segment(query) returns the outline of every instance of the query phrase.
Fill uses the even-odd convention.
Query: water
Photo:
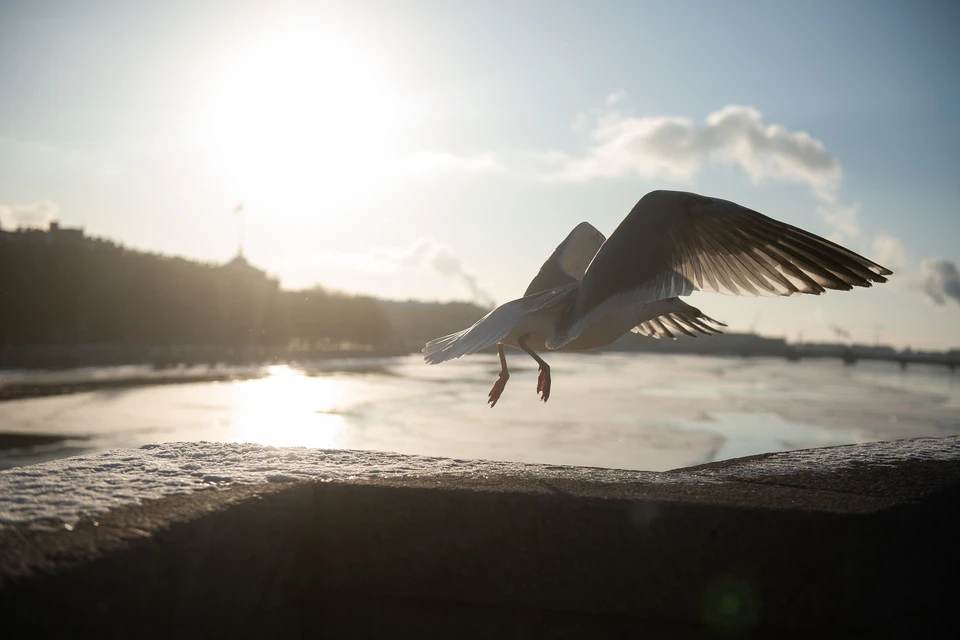
[[[536,397],[536,364],[517,353],[510,353],[511,378],[496,408],[486,406],[487,393],[500,371],[496,356],[476,356],[437,366],[425,366],[418,356],[333,363],[307,368],[269,367],[262,378],[227,382],[205,382],[103,390],[0,403],[0,432],[56,435],[55,442],[29,448],[0,450],[0,468],[83,452],[160,442],[205,440],[261,443],[266,445],[383,450],[439,456],[652,470],[663,470],[765,452],[910,437],[960,434],[960,375],[943,368],[918,366],[902,371],[894,363],[864,362],[850,368],[835,360],[800,361],[627,354],[552,354],[553,390],[548,404]],[[144,375],[134,369],[103,369],[45,375],[79,379]],[[8,372],[0,378],[23,380],[38,374]]]

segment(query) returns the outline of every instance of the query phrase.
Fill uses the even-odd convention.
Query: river
[[[911,437],[960,434],[960,375],[940,366],[914,366],[902,371],[895,363],[863,362],[848,367],[836,360],[787,361],[763,358],[721,358],[643,354],[552,354],[553,390],[548,404],[536,397],[536,364],[515,352],[509,354],[511,378],[496,408],[486,406],[486,396],[500,369],[495,356],[480,355],[437,366],[426,366],[418,356],[326,362],[310,366],[275,365],[251,372],[259,377],[222,382],[195,382],[106,389],[0,402],[0,432],[8,434],[44,434],[50,436],[46,444],[0,450],[0,468],[115,447],[135,447],[150,443],[200,440],[261,443],[266,445],[381,450],[439,456],[652,470],[663,470],[765,452]],[[106,376],[142,378],[147,372],[133,369],[87,369],[55,374],[80,381]],[[0,380],[24,380],[49,374],[0,371]]]

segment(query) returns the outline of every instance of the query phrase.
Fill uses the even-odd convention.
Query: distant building
[[[793,348],[782,338],[765,337],[749,333],[726,333],[700,339],[657,340],[631,333],[628,333],[613,344],[607,350],[616,350],[677,354],[760,356],[782,357],[793,353]]]
[[[85,235],[82,227],[73,228],[60,226],[59,222],[51,221],[47,229],[21,228],[11,231],[0,230],[0,242],[17,243],[29,243],[83,246],[90,244],[90,239]]]
[[[796,346],[797,350],[802,356],[808,356],[839,357],[848,351],[850,347],[842,343],[820,343],[808,342]]]
[[[279,289],[279,283],[277,279],[269,277],[265,271],[253,266],[239,251],[234,258],[220,267],[224,271],[231,274],[235,280],[244,282],[247,286],[254,285],[258,285],[270,290],[275,291]]]
[[[67,227],[61,227],[57,221],[50,221],[47,233],[50,243],[77,244],[84,244],[86,240],[84,232],[82,227],[71,228]]]
[[[893,347],[885,345],[855,345],[850,346],[853,354],[859,357],[879,359],[889,359],[897,356],[897,351]]]

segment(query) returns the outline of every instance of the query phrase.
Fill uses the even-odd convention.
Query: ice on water
[[[664,470],[757,453],[843,444],[960,433],[960,376],[944,368],[916,366],[902,372],[895,364],[863,362],[850,368],[835,360],[799,361],[630,354],[551,354],[555,390],[547,404],[537,401],[535,363],[517,353],[510,358],[512,375],[503,397],[493,410],[486,405],[486,395],[500,368],[495,356],[480,355],[438,366],[427,366],[417,357],[336,363],[306,368],[272,366],[255,379],[121,388],[0,403],[0,424],[5,432],[54,434],[62,438],[60,443],[28,450],[0,452],[0,468],[85,452],[180,441],[246,442],[281,447],[375,450],[443,457],[646,470]],[[103,378],[117,372],[92,369],[80,375]]]

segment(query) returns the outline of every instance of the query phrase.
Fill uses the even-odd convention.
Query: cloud
[[[817,213],[830,225],[831,230],[827,236],[828,239],[841,244],[847,240],[859,237],[861,233],[859,218],[860,203],[849,205],[823,205],[817,208]]]
[[[470,291],[473,300],[486,305],[492,305],[493,300],[489,293],[482,288],[474,271],[466,267],[458,256],[448,247],[439,243],[431,238],[423,237],[418,239],[409,247],[401,249],[373,249],[370,253],[375,261],[393,263],[405,267],[431,267],[443,276],[456,278],[465,284]]]
[[[860,202],[849,205],[836,203],[818,206],[817,213],[830,225],[830,230],[825,236],[830,240],[839,244],[850,246],[856,250],[866,254],[869,259],[895,272],[902,272],[908,265],[906,247],[901,239],[888,233],[880,232],[873,236],[872,243],[867,247],[860,224]]]
[[[682,116],[627,116],[614,108],[626,99],[626,91],[618,90],[607,95],[605,108],[578,114],[572,125],[573,130],[589,135],[591,142],[586,152],[579,154],[553,149],[503,154],[487,151],[471,155],[461,155],[440,151],[420,151],[409,156],[403,161],[403,171],[416,174],[456,173],[471,174],[517,171],[551,181],[584,182],[633,176],[677,182],[691,181],[706,165],[731,165],[740,167],[756,185],[768,181],[790,182],[807,185],[823,202],[834,203],[844,173],[839,160],[828,151],[824,143],[803,131],[792,131],[780,124],[765,122],[760,111],[751,106],[729,105],[709,114],[702,123]],[[533,166],[526,165],[524,161],[533,161]]]
[[[780,181],[806,184],[823,200],[833,202],[842,177],[842,165],[826,148],[824,144],[803,131],[791,131],[782,125],[764,122],[761,113],[753,107],[730,105],[708,115],[702,124],[688,118],[673,116],[642,117],[626,116],[616,111],[603,112],[597,119],[592,134],[593,144],[584,155],[572,155],[556,151],[541,155],[552,164],[549,179],[577,182],[624,177],[632,175],[678,182],[690,180],[707,164],[732,164],[744,170],[753,182]]]
[[[879,233],[874,238],[873,242],[871,259],[882,265],[896,272],[904,268],[907,263],[906,251],[903,242],[898,238],[886,233]]]
[[[700,133],[704,145],[716,156],[728,162],[739,164],[756,183],[769,179],[796,182],[808,184],[822,198],[831,201],[842,177],[842,170],[839,161],[828,152],[824,144],[803,131],[791,131],[779,124],[764,124],[761,113],[755,108],[743,106],[727,106],[709,115]]]
[[[443,276],[457,279],[465,285],[470,292],[471,300],[485,306],[493,306],[493,298],[481,285],[475,272],[466,266],[452,249],[428,237],[420,237],[407,247],[385,247],[373,248],[363,252],[320,252],[310,262],[315,263],[337,264],[361,270],[379,272],[389,272],[404,268],[430,268]]]
[[[620,89],[609,94],[606,98],[606,105],[613,105],[618,103],[622,101],[627,95],[625,90]]]
[[[0,204],[0,229],[12,230],[23,227],[46,227],[51,221],[55,220],[59,212],[59,207],[53,202],[44,200],[28,204],[16,204],[10,205]]]
[[[459,155],[445,152],[427,151],[419,151],[406,158],[403,164],[406,171],[417,174],[456,173],[484,173],[499,172],[505,169],[496,153],[488,151],[473,155]]]
[[[937,304],[943,305],[950,299],[960,304],[960,270],[955,262],[942,259],[929,259],[923,261],[921,266],[922,289],[928,298]]]

